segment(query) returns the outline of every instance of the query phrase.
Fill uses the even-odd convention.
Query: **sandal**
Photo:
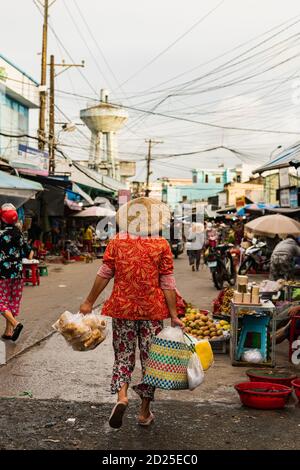
[[[147,427],[147,426],[151,425],[151,424],[154,420],[154,416],[152,412],[150,412],[150,416],[145,420],[142,420],[138,419],[138,424],[141,426]]]
[[[0,337],[2,337],[2,339],[6,340],[10,340],[13,338],[11,337],[13,336],[4,334]]]
[[[124,414],[127,408],[128,404],[124,402],[119,401],[114,407],[111,413],[109,420],[109,424],[111,428],[117,429],[121,428]]]
[[[11,337],[11,340],[15,342],[18,339],[23,328],[23,326],[20,322],[14,329],[13,334]]]

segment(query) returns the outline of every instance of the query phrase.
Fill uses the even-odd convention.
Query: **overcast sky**
[[[298,0],[188,0],[184,2],[177,0],[108,0],[56,0],[51,9],[48,53],[55,53],[57,63],[63,59],[80,63],[83,58],[86,64],[84,69],[71,69],[57,79],[57,103],[61,111],[73,121],[79,122],[79,110],[87,104],[88,98],[95,99],[103,86],[111,91],[111,100],[135,108],[162,113],[172,117],[151,116],[130,110],[127,124],[119,136],[119,153],[121,158],[142,160],[147,152],[145,139],[152,138],[162,140],[164,144],[156,145],[153,154],[155,158],[175,154],[194,152],[223,144],[240,152],[242,161],[258,165],[279,145],[285,146],[298,140],[297,133],[300,129],[297,93],[295,89],[298,85],[300,4]],[[1,52],[39,81],[42,25],[42,16],[32,0],[1,0]],[[164,159],[153,162],[153,180],[159,176],[175,176],[190,177],[190,168],[215,166],[221,163],[229,166],[241,161],[226,151],[219,151]],[[73,158],[87,158],[89,132],[81,127],[64,141],[75,147],[67,150]],[[138,165],[138,178],[143,179],[146,165],[141,161]],[[287,134],[254,132],[254,130],[281,131]],[[58,110],[56,118],[61,121],[66,119]],[[68,95],[60,91],[82,95],[83,98]],[[30,132],[34,132],[35,118]],[[207,124],[226,127],[211,127]]]

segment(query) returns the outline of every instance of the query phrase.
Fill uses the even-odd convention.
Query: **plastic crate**
[[[227,346],[228,340],[224,339],[220,340],[216,340],[210,341],[211,346],[214,354],[226,354],[227,352]]]

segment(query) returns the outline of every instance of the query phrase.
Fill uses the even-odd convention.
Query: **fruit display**
[[[227,289],[222,290],[216,299],[214,300],[213,305],[213,314],[218,315],[230,316],[231,306],[231,301],[233,297],[234,293],[234,289],[230,288],[225,288]]]
[[[199,310],[195,308],[187,307],[185,317],[181,319],[185,326],[185,332],[198,339],[218,340],[229,335],[230,325],[226,320],[215,321],[209,317],[209,311],[203,310]]]

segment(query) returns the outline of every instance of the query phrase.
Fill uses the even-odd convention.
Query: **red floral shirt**
[[[161,320],[169,317],[169,311],[165,299],[164,294],[159,284],[160,275],[166,275],[173,274],[173,257],[168,242],[163,238],[145,238],[139,237],[135,238],[122,234],[117,236],[109,242],[103,257],[103,263],[114,271],[114,285],[112,293],[110,297],[105,303],[102,310],[103,315],[129,320]]]

